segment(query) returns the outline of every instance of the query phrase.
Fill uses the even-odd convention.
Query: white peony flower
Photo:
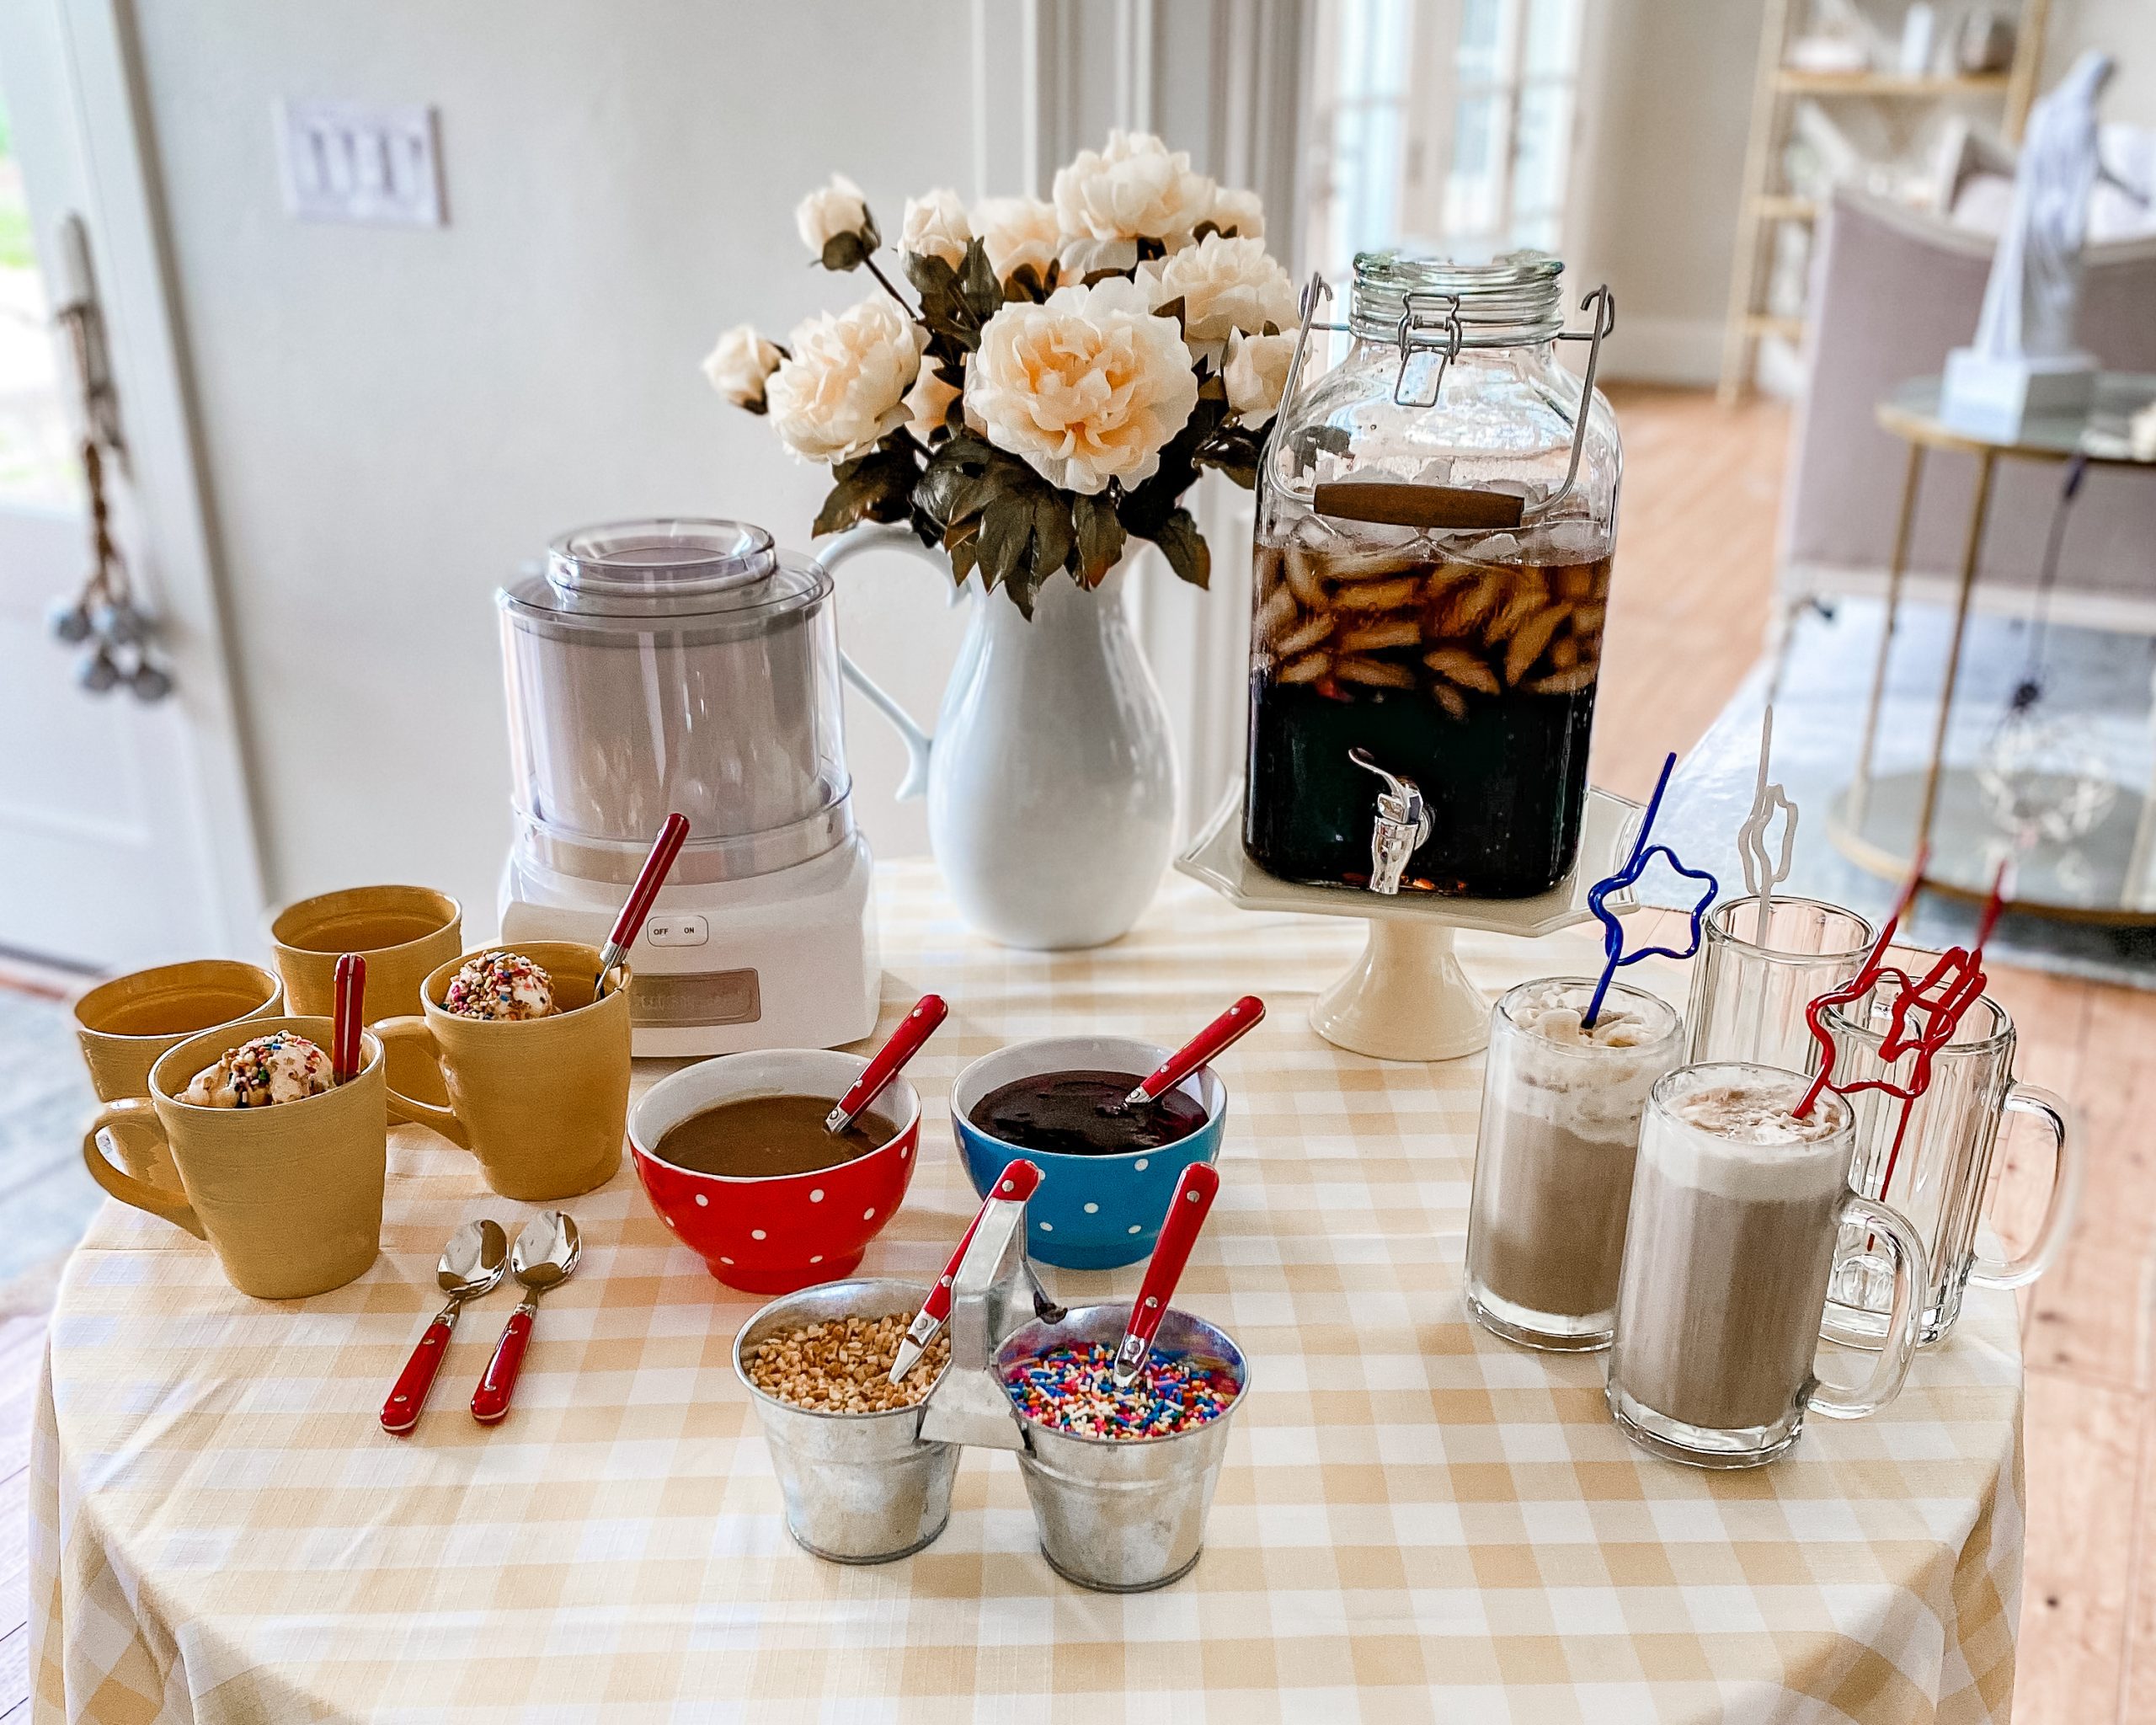
[[[936,257],[956,270],[961,266],[967,245],[973,236],[963,205],[954,190],[937,188],[921,199],[908,199],[905,209],[899,248],[903,253]]]
[[[790,338],[791,353],[768,381],[766,394],[775,429],[788,450],[812,462],[837,462],[865,452],[881,437],[908,423],[910,415],[904,399],[916,377],[928,333],[882,297],[863,302],[839,314],[822,313],[799,324]]]
[[[1204,217],[1223,233],[1248,238],[1262,237],[1266,230],[1262,204],[1257,194],[1251,190],[1219,189]]]
[[[1060,237],[1055,206],[1043,200],[1027,197],[1000,197],[984,200],[975,206],[971,216],[973,232],[982,241],[989,264],[1000,281],[1008,281],[1018,269],[1030,264],[1044,283],[1049,266],[1057,260]]]
[[[1065,234],[1098,239],[1153,238],[1178,249],[1214,203],[1215,188],[1212,180],[1191,170],[1187,152],[1170,152],[1157,136],[1113,131],[1103,152],[1083,151],[1054,178],[1053,195],[1058,218]]]
[[[1286,271],[1266,253],[1262,240],[1209,234],[1198,244],[1139,267],[1138,280],[1147,288],[1155,307],[1180,297],[1184,302],[1184,330],[1193,351],[1209,360],[1218,360],[1231,333],[1260,334],[1268,323],[1282,330],[1299,324],[1297,295]]]
[[[1190,355],[1171,321],[1152,316],[1143,288],[1127,279],[1113,278],[1095,285],[1061,287],[1043,303],[1008,302],[990,319],[967,371],[965,413],[994,445],[1022,458],[1052,484],[1073,493],[1096,494],[1113,479],[1134,486],[1157,471],[1161,451],[1187,421],[1198,396]]]
[[[959,389],[946,382],[937,366],[923,363],[905,402],[911,429],[925,445],[932,433],[946,430],[947,408],[961,393]]]
[[[812,254],[820,259],[830,241],[844,234],[871,235],[873,230],[862,191],[844,174],[834,174],[829,184],[808,194],[796,207],[796,223],[800,238]]]
[[[1105,240],[1065,236],[1060,244],[1059,281],[1081,283],[1098,272],[1129,275],[1138,264],[1138,242],[1131,238]]]
[[[755,415],[763,413],[763,381],[775,371],[786,355],[778,350],[778,344],[761,337],[746,323],[735,323],[703,357],[703,375],[712,380],[712,387],[738,408],[745,408]]]
[[[1254,429],[1267,424],[1280,405],[1298,336],[1294,331],[1271,335],[1246,335],[1238,331],[1230,336],[1221,375],[1231,409],[1247,425]]]
[[[766,379],[781,365],[783,355],[776,344],[759,336],[751,326],[744,323],[725,331],[702,363],[703,372],[715,390],[738,407],[760,413],[766,408]]]

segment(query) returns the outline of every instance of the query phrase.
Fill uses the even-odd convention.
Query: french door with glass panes
[[[1395,245],[1466,257],[1529,247],[1562,251],[1577,128],[1585,0],[1320,0],[1313,97],[1319,166],[1310,213],[1310,254],[1329,270],[1341,270],[1356,251]]]

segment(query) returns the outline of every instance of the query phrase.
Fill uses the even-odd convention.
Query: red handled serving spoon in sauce
[[[600,948],[599,974],[595,992],[604,991],[606,975],[626,958],[689,833],[691,823],[677,811],[668,814],[605,944]]]
[[[1123,1108],[1149,1105],[1250,1032],[1265,1017],[1265,1003],[1257,996],[1243,996],[1168,1058],[1124,1097],[1121,1104],[1104,1104],[1104,1111],[1121,1112]]]
[[[510,1261],[515,1275],[527,1292],[510,1318],[470,1404],[476,1421],[491,1425],[505,1417],[529,1338],[541,1294],[568,1279],[581,1256],[580,1234],[572,1218],[560,1211],[545,1210],[535,1216],[520,1232]]]
[[[899,1345],[888,1379],[894,1385],[904,1382],[948,1319],[953,1307],[955,1279],[990,1204],[1001,1200],[1023,1202],[1038,1188],[1043,1174],[1038,1165],[1020,1157],[1006,1163],[971,1224],[967,1227],[945,1268]],[[1036,1282],[1034,1294],[1037,1311],[1044,1298]],[[1060,1321],[1063,1308],[1051,1306],[1057,1316],[1049,1322]]]
[[[1111,1370],[1116,1388],[1128,1389],[1136,1383],[1171,1300],[1220,1184],[1217,1171],[1209,1164],[1195,1163],[1185,1169],[1171,1204]]]
[[[835,1136],[843,1133],[889,1084],[947,1016],[947,1005],[941,996],[931,993],[921,997],[825,1119],[825,1130]]]

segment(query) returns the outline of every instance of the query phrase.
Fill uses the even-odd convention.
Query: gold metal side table
[[[2061,462],[2084,455],[2091,462],[2156,473],[2156,462],[2134,461],[2127,444],[2127,422],[2156,398],[2156,375],[2106,373],[2100,379],[2095,404],[2089,414],[2031,419],[2015,441],[1993,441],[1951,426],[1940,418],[1937,377],[1905,382],[1877,406],[1878,425],[1908,444],[1908,456],[1887,587],[1885,618],[1853,778],[1828,810],[1828,834],[1838,850],[1868,872],[1899,880],[1925,840],[1932,846],[1924,884],[1953,897],[1983,898],[2001,832],[1985,809],[1973,770],[1945,761],[1951,717],[1998,462],[2003,458]],[[1978,469],[1959,572],[1951,640],[1927,761],[1919,769],[1874,777],[1873,756],[1924,465],[1933,450],[1972,454]],[[2156,924],[2156,782],[2144,793],[2124,786],[2102,821],[2070,846],[2043,842],[2022,853],[2017,863],[2015,908],[2040,915],[2113,925]]]

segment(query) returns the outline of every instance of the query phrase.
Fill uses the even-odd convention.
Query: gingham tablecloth
[[[882,876],[886,1023],[925,989],[950,998],[953,1018],[915,1064],[932,1153],[864,1271],[931,1277],[975,1204],[948,1145],[943,1098],[960,1065],[1015,1037],[1088,1028],[1173,1039],[1245,991],[1266,996],[1272,1016],[1220,1064],[1233,1095],[1222,1192],[1179,1299],[1235,1335],[1256,1365],[1193,1575],[1153,1595],[1103,1597],[1059,1581],[1042,1561],[1013,1457],[969,1452],[947,1531],[922,1555],[878,1568],[830,1566],[791,1546],[760,1430],[729,1367],[731,1338],[757,1300],[720,1289],[648,1210],[630,1172],[574,1205],[587,1247],[577,1275],[545,1300],[509,1421],[481,1429],[463,1406],[513,1301],[504,1291],[468,1308],[417,1434],[386,1437],[376,1410],[435,1303],[433,1261],[454,1226],[490,1213],[515,1231],[529,1210],[486,1193],[470,1162],[421,1129],[393,1131],[384,1256],[359,1283],[304,1303],[253,1302],[224,1284],[207,1249],[163,1223],[109,1204],[71,1263],[57,1303],[35,1436],[31,1531],[38,1720],[975,1720],[1769,1721],[2004,1721],[2009,1706],[2020,1569],[2020,1373],[2011,1297],[1972,1292],[1956,1336],[1920,1360],[1899,1403],[1870,1422],[1814,1422],[1791,1456],[1766,1471],[1714,1475],[1655,1461],[1627,1445],[1604,1411],[1599,1357],[1536,1356],[1497,1342],[1467,1319],[1459,1290],[1481,1062],[1389,1065],[1336,1050],[1307,1028],[1309,998],[1353,957],[1359,924],[1240,912],[1174,879],[1135,934],[1102,952],[1050,957],[1003,951],[964,932],[928,868],[903,864]],[[1577,930],[1538,944],[1463,937],[1462,955],[1486,987],[1593,963]],[[1049,1276],[1066,1299],[1133,1291],[1137,1270]]]

